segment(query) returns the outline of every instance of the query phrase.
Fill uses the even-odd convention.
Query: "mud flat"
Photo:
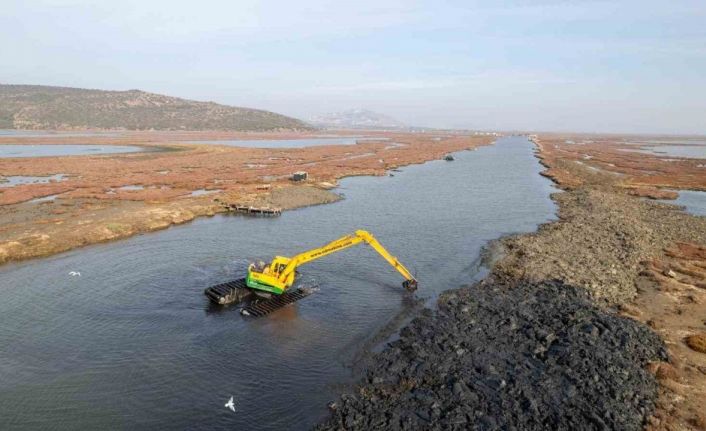
[[[390,133],[372,133],[356,145],[332,145],[298,148],[243,148],[212,144],[192,144],[187,141],[241,139],[312,139],[312,134],[295,133],[275,134],[205,132],[189,133],[143,132],[118,134],[114,136],[42,137],[13,136],[0,138],[2,144],[23,145],[40,144],[48,146],[65,144],[128,145],[165,150],[116,155],[21,158],[0,158],[0,171],[5,176],[45,177],[62,173],[62,180],[0,188],[0,263],[53,254],[85,245],[112,240],[159,229],[225,211],[223,203],[238,205],[270,205],[288,209],[334,201],[339,198],[329,190],[343,177],[361,175],[384,175],[389,169],[441,158],[444,154],[490,144],[493,137],[452,135],[441,138],[432,134]],[[309,172],[309,181],[293,183],[290,179],[292,173],[301,170]],[[37,203],[37,199],[57,195],[56,199]],[[405,145],[389,147],[390,139]]]
[[[558,221],[541,226],[537,233],[508,237],[492,245],[498,256],[487,279],[478,284],[447,292],[439,299],[437,311],[428,310],[401,331],[400,337],[371,359],[361,384],[334,404],[332,415],[319,429],[658,429],[706,429],[706,371],[706,218],[689,215],[678,207],[635,197],[635,187],[705,188],[706,180],[698,169],[703,160],[677,161],[684,169],[674,169],[674,161],[650,155],[621,151],[624,140],[614,137],[550,136],[537,140],[538,153],[550,176],[564,191],[552,195],[559,208]]]

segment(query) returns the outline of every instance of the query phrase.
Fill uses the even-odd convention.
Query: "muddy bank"
[[[290,186],[288,187],[278,187],[271,190],[267,193],[260,193],[252,195],[247,198],[240,200],[240,202],[257,207],[273,207],[285,210],[300,208],[313,205],[332,203],[343,198],[334,191],[332,191],[318,187],[300,186]]]
[[[51,255],[87,245],[125,238],[141,233],[156,231],[191,221],[198,217],[209,216],[225,212],[225,207],[209,195],[203,198],[160,203],[149,203],[137,201],[122,202],[82,199],[59,199],[38,203],[25,203],[17,205],[0,206],[0,237],[10,237],[7,241],[0,242],[0,263]],[[342,198],[332,191],[316,187],[291,185],[286,187],[278,187],[266,192],[245,195],[234,201],[227,198],[220,198],[226,201],[246,205],[279,207],[285,210],[334,202]]]
[[[447,292],[440,298],[437,312],[428,310],[401,331],[400,338],[372,360],[364,380],[355,393],[343,396],[329,421],[318,429],[641,429],[646,415],[652,411],[657,397],[657,383],[644,368],[650,361],[666,360],[666,352],[659,338],[637,322],[605,312],[593,305],[585,291],[556,281],[532,282],[503,281],[491,278],[474,286]]]

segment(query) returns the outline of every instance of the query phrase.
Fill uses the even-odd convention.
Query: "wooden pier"
[[[272,216],[280,216],[282,211],[281,208],[263,207],[257,207],[241,205],[228,205],[227,207],[230,211],[240,213],[251,215]]]

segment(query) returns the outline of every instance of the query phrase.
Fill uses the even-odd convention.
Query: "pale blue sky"
[[[176,0],[3,0],[0,18],[0,82],[57,85],[110,89],[138,89],[189,98],[267,109],[299,117],[361,106],[388,114],[413,125],[474,128],[706,134],[706,0],[695,1],[427,1],[223,0],[180,1]]]

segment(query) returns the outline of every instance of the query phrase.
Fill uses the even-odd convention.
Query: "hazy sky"
[[[0,82],[57,85],[122,90],[135,88],[189,98],[267,109],[303,118],[316,114],[361,106],[388,114],[412,125],[496,129],[706,133],[706,0],[576,1],[456,1],[194,0],[2,0],[0,19]]]

